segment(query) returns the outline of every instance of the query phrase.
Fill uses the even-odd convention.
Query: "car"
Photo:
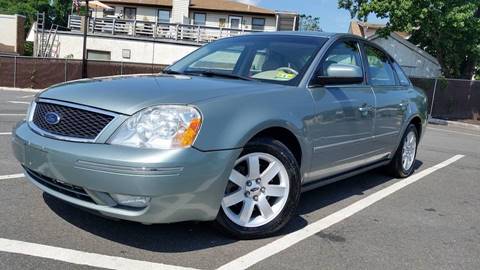
[[[218,40],[202,47],[167,68],[160,74],[107,77],[81,80],[53,86],[37,95],[31,105],[26,118],[14,128],[12,143],[15,156],[23,167],[27,178],[41,190],[64,201],[108,217],[150,224],[186,221],[214,221],[219,229],[238,239],[251,239],[271,236],[279,232],[295,214],[301,193],[381,166],[395,177],[409,177],[414,170],[417,146],[425,132],[427,120],[427,98],[423,92],[413,86],[397,62],[380,47],[362,38],[350,35],[307,32],[278,32],[246,35]]]

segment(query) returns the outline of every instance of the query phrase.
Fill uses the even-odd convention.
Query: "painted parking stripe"
[[[9,113],[4,114],[0,113],[0,116],[24,116],[27,114],[7,114]]]
[[[29,105],[30,103],[31,102],[21,101],[8,101],[8,103],[17,104],[22,104]]]
[[[2,136],[3,134],[3,136],[7,135],[11,135],[13,133],[9,132],[0,132],[0,136]]]
[[[428,127],[428,129],[438,131],[450,133],[465,135],[470,136],[480,137],[480,135],[476,134],[469,133],[456,131],[448,130],[444,129],[440,129],[436,128]]]
[[[90,266],[100,268],[120,270],[141,269],[177,270],[181,270],[194,269],[183,267],[151,262],[130,259],[80,251],[69,249],[27,242],[0,238],[0,251],[5,252],[20,254],[56,260],[73,264]]]
[[[453,163],[464,157],[463,155],[457,155],[449,159],[434,166],[424,170],[414,175],[399,181],[356,202],[320,220],[309,225],[304,228],[286,235],[264,246],[257,249],[218,268],[219,270],[238,269],[245,269],[274,255],[313,235],[334,225],[361,211],[375,203],[407,186],[416,182],[428,175]]]
[[[16,174],[6,175],[2,175],[0,176],[0,180],[4,180],[11,179],[21,178],[24,177],[24,174],[20,173],[22,174]]]

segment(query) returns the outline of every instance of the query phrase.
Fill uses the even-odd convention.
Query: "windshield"
[[[211,43],[201,48],[187,56],[168,68],[165,72],[205,76],[213,76],[225,74],[232,75],[224,78],[239,78],[257,80],[289,85],[298,85],[303,76],[316,55],[327,39],[315,37],[279,35],[251,35],[224,39]]]

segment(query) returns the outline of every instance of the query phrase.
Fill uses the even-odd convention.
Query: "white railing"
[[[181,40],[199,43],[206,43],[220,38],[241,35],[249,33],[260,32],[260,31],[238,29],[222,28],[184,24],[159,23],[144,21],[117,19],[115,18],[91,18],[89,22],[89,33],[93,33],[130,36],[143,38]],[[73,31],[81,31],[82,27],[81,16],[70,15],[68,27]]]

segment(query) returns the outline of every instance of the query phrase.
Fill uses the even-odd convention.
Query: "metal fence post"
[[[429,118],[431,119],[432,117],[434,105],[435,98],[437,86],[438,80],[438,78],[435,78],[434,87],[433,92],[431,105]]]
[[[13,79],[13,87],[16,88],[16,81],[17,65],[17,58],[18,57],[14,56],[14,64]]]
[[[65,58],[64,73],[64,81],[67,82],[67,70],[68,58]]]

